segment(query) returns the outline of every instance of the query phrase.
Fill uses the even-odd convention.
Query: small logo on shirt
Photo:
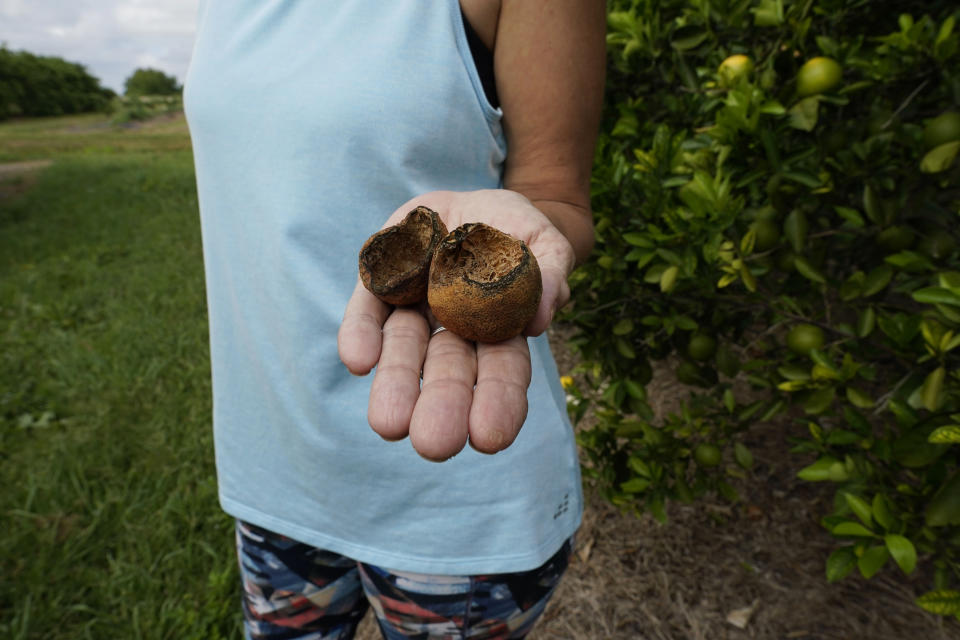
[[[561,502],[557,506],[553,515],[554,521],[564,515],[568,511],[569,507],[569,494],[565,494]]]

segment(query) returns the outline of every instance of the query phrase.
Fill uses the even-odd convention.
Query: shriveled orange
[[[427,296],[429,306],[436,319],[447,329],[468,340],[489,343],[502,341],[521,334],[536,313],[542,293],[541,273],[535,257],[524,242],[483,223],[469,223],[460,226],[446,235],[436,248],[430,269]]]

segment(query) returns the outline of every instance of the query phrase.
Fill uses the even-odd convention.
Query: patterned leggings
[[[524,639],[539,618],[567,566],[572,548],[571,539],[541,567],[526,572],[477,576],[448,576],[393,572],[304,544],[240,521],[236,528],[237,550],[244,592],[243,603],[246,637],[251,640],[351,640],[359,622],[371,606],[385,640]]]

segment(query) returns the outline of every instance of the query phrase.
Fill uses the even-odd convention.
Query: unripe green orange
[[[694,449],[694,458],[698,464],[704,467],[714,467],[720,464],[722,457],[722,453],[719,447],[710,443],[701,443]]]
[[[800,97],[804,97],[826,92],[838,85],[842,78],[842,68],[836,61],[831,58],[821,56],[812,58],[805,63],[798,72],[797,81],[797,92]]]
[[[695,333],[690,339],[687,346],[687,353],[692,359],[703,362],[712,358],[716,352],[717,346],[717,342],[715,338],[709,334],[699,333]]]
[[[724,87],[729,87],[734,85],[739,79],[748,75],[754,70],[754,64],[750,57],[742,54],[735,54],[726,58],[718,67],[718,73],[720,85]]]
[[[800,355],[808,355],[812,349],[821,349],[825,342],[825,335],[823,331],[820,327],[809,324],[798,324],[791,328],[787,335],[786,342],[789,349],[794,352]]]

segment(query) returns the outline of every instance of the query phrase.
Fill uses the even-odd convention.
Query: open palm
[[[479,451],[493,454],[512,444],[525,420],[527,409],[526,391],[531,379],[530,355],[525,338],[519,337],[493,344],[471,343],[446,330],[431,336],[435,323],[425,308],[393,307],[380,301],[358,282],[344,314],[338,337],[339,356],[352,374],[365,375],[376,367],[368,408],[368,419],[373,429],[385,439],[396,440],[408,437],[416,450],[427,459],[441,461],[456,455],[468,442]],[[570,244],[541,211],[522,195],[508,190],[484,190],[467,192],[430,192],[401,205],[385,222],[384,227],[396,224],[418,204],[436,210],[449,230],[468,222],[483,222],[526,242],[539,263],[544,291],[537,312],[524,334],[537,336],[547,328],[555,312],[570,297],[566,280],[576,261]]]

